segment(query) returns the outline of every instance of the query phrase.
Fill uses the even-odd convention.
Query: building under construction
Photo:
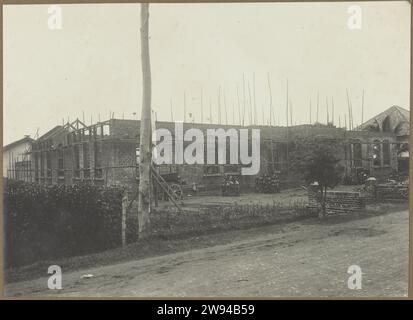
[[[87,183],[97,185],[123,185],[129,188],[137,188],[139,174],[138,169],[140,120],[131,120],[112,119],[88,126],[79,120],[55,127],[32,143],[30,161],[21,166],[17,164],[8,173],[8,177],[43,184],[66,184]],[[260,172],[254,176],[240,176],[241,187],[245,190],[252,189],[256,178],[261,175],[276,172],[280,175],[282,188],[303,183],[301,173],[291,170],[291,164],[296,148],[302,148],[301,140],[311,138],[322,143],[333,143],[340,146],[338,156],[343,169],[343,178],[356,183],[359,172],[364,172],[379,179],[386,179],[392,174],[406,169],[399,167],[401,148],[406,150],[405,141],[400,142],[395,132],[379,130],[348,130],[330,125],[302,125],[287,127],[263,126],[244,126],[184,123],[184,129],[197,128],[206,134],[207,129],[221,128],[225,130],[230,129],[253,128],[260,129]],[[218,164],[218,160],[215,164],[172,164],[157,166],[156,170],[165,181],[180,184],[184,191],[194,189],[210,193],[219,192],[224,175],[240,175],[241,165]],[[155,127],[168,129],[173,133],[175,124],[171,122],[158,122]]]

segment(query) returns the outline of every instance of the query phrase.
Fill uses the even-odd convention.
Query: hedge
[[[4,211],[5,257],[6,267],[20,266],[41,260],[92,253],[121,245],[121,217],[123,188],[117,187],[101,187],[90,185],[75,185],[71,186],[61,185],[46,186],[18,181],[8,180],[4,186]]]

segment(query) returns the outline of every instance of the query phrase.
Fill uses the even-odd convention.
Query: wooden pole
[[[252,75],[252,92],[254,99],[254,124],[255,126],[258,122],[257,116],[258,118],[257,111],[257,107],[255,99],[255,71]]]
[[[362,99],[361,114],[361,122],[363,125],[364,121],[364,90],[363,88]]]
[[[267,76],[268,86],[269,90],[270,106],[270,127],[272,124],[272,113],[273,115],[272,108],[272,93],[271,86],[270,75],[268,71]],[[275,123],[275,118],[274,121]]]
[[[172,99],[170,99],[170,108],[171,118],[171,122],[174,122],[173,111]]]
[[[349,124],[349,129],[351,132],[352,127],[351,129],[351,114],[350,101],[348,89],[346,89],[347,96],[348,108]]]
[[[310,98],[309,105],[309,121],[310,119],[309,124],[313,123],[312,122],[312,117],[311,119],[312,113],[311,99]]]
[[[246,98],[245,81],[245,76],[243,72],[243,109],[242,122],[242,126],[244,126],[245,122],[246,103]]]
[[[223,89],[223,97],[224,103],[225,119],[225,124],[228,125],[228,121],[227,108],[226,102],[225,89]]]
[[[289,105],[290,119],[290,124],[292,127],[293,123],[293,105],[290,97],[289,101]]]
[[[289,91],[288,80],[287,78],[286,95],[286,118],[287,116],[286,122],[287,126],[286,131],[286,156],[287,174],[287,182],[289,179],[289,134],[288,121],[289,105],[288,107],[289,101]]]
[[[232,103],[232,124],[235,125],[235,104],[233,100]]]
[[[249,103],[249,121],[250,119],[249,124],[252,125],[253,123],[253,119],[252,104],[252,100],[251,95],[250,84],[248,80],[248,87]]]
[[[334,116],[334,110],[335,112],[334,107],[334,100],[332,96],[332,120],[333,126],[335,121]]]
[[[319,91],[317,91],[317,102],[316,117],[316,122],[318,123],[319,108]]]
[[[239,95],[238,84],[236,87],[237,96],[238,112],[238,124],[241,125],[241,111],[240,100]]]
[[[209,99],[210,113],[210,124],[212,124],[212,105],[211,96]]]
[[[222,121],[221,116],[221,86],[219,86],[218,97],[218,123],[221,124],[221,119]]]
[[[184,90],[184,123],[186,123],[186,95]]]
[[[201,90],[201,123],[203,123],[203,96],[202,87]]]
[[[139,188],[138,220],[139,226],[139,238],[144,238],[149,235],[150,213],[150,194],[151,190],[150,186],[151,164],[151,149],[150,145],[151,141],[151,74],[150,64],[149,43],[148,35],[149,33],[149,3],[141,3],[141,58],[142,62],[143,94],[142,108],[140,128],[140,160],[139,171],[140,175]]]

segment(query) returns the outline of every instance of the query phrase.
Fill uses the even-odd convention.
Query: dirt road
[[[6,295],[67,296],[137,296],[141,297],[162,296],[296,296],[403,296],[407,294],[408,264],[408,211],[402,211],[343,222],[324,222],[314,219],[292,223],[282,226],[271,226],[255,229],[255,233],[239,231],[239,237],[232,243],[107,266],[67,273],[63,269],[63,290],[48,290],[46,277],[35,280],[9,284],[6,288]],[[349,275],[346,271],[351,264],[360,266],[363,274],[361,290],[349,290],[347,284]],[[85,274],[92,274],[93,278],[85,279],[80,277]]]

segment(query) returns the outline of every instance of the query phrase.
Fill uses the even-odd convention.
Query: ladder
[[[162,190],[162,191],[166,193],[168,197],[175,206],[181,213],[182,211],[181,205],[183,204],[181,199],[176,195],[170,187],[169,185],[164,179],[157,171],[153,164],[151,164],[151,170],[153,181],[157,183],[157,184]]]

